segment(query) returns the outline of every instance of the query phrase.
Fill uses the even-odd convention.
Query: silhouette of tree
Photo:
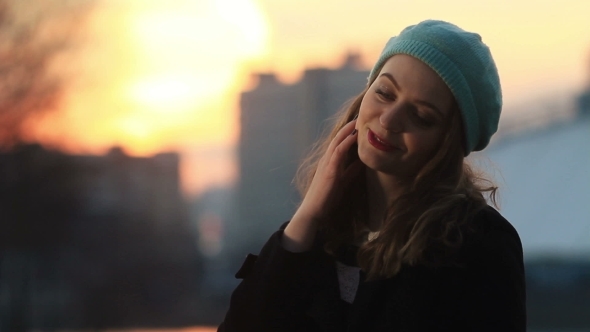
[[[67,1],[63,0],[0,0],[0,149],[15,148],[23,140],[28,119],[57,108],[65,88],[65,80],[51,71],[52,62],[75,42],[73,28],[82,26],[94,0]],[[54,188],[72,184],[62,180],[71,178],[72,172],[71,165],[57,161],[46,167],[33,168],[35,164],[21,158],[16,158],[20,165],[10,174],[3,173],[0,188],[2,219],[0,223],[0,267],[4,267],[0,276],[3,286],[8,286],[12,294],[8,299],[10,308],[0,313],[0,330],[15,331],[26,331],[31,329],[29,281],[36,279],[34,267],[38,265],[40,252],[56,244],[64,235],[72,214],[76,211],[72,206],[76,196],[68,188],[67,195],[56,195]],[[1,295],[6,300],[6,292]],[[25,153],[21,156],[33,155]]]
[[[10,148],[22,141],[27,122],[34,116],[42,114],[57,108],[65,88],[65,81],[50,70],[53,60],[75,43],[74,33],[84,22],[94,0],[67,1],[63,0],[0,0],[0,148]]]

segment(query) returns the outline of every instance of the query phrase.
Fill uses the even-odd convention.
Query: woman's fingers
[[[349,134],[343,137],[340,142],[334,149],[331,154],[330,163],[337,167],[343,166],[347,166],[349,162],[350,154],[354,144],[357,143],[357,139],[358,133],[353,126],[351,132],[345,131]],[[343,132],[342,130],[337,134],[342,134]]]
[[[349,181],[346,177],[359,169],[363,164],[357,159],[358,163],[351,163],[348,159],[352,146],[356,143],[357,135],[354,129],[356,121],[353,120],[345,125],[337,134],[330,144],[328,149],[320,161],[317,168],[313,179],[300,207],[300,214],[310,216],[319,219],[328,211],[333,207],[333,204],[341,193],[342,188],[346,186]]]
[[[336,135],[330,144],[328,148],[327,153],[331,155],[334,151],[346,138],[350,136],[354,129],[356,124],[356,119],[344,125],[341,129]]]

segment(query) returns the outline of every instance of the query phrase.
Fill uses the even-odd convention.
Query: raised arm
[[[336,135],[319,164],[310,187],[302,203],[290,222],[271,237],[258,256],[251,255],[240,271],[239,277],[244,278],[232,295],[228,312],[218,331],[228,332],[247,331],[312,331],[316,323],[306,313],[314,294],[334,284],[336,277],[333,258],[326,254],[316,240],[318,225],[336,206],[342,191],[349,183],[352,176],[362,168],[362,163],[358,161],[351,163],[347,160],[349,151],[356,141],[355,120],[344,126]]]
[[[352,120],[342,128],[331,142],[326,152],[321,159],[311,184],[302,202],[285,231],[282,240],[282,244],[285,249],[292,252],[303,252],[311,249],[319,223],[326,218],[330,217],[331,213],[338,203],[343,191],[350,182],[354,175],[358,173],[362,166],[361,160],[356,160],[350,165],[347,160],[350,150],[357,141],[357,133],[355,129],[356,120]]]

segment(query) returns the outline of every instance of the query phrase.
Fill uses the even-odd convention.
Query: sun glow
[[[209,185],[230,182],[236,173],[232,167],[233,150],[238,138],[238,92],[248,87],[248,73],[275,71],[283,82],[299,81],[303,68],[340,67],[342,54],[350,49],[362,52],[368,69],[391,35],[426,18],[442,19],[481,34],[493,52],[501,77],[506,110],[530,109],[529,103],[560,92],[563,96],[585,86],[588,48],[588,23],[589,1],[569,0],[557,2],[484,0],[471,2],[426,0],[399,2],[375,0],[340,1],[284,0],[280,1],[242,0],[97,0],[93,15],[82,30],[87,36],[85,45],[76,45],[73,53],[59,61],[57,71],[68,75],[67,95],[61,112],[51,114],[31,124],[30,139],[66,149],[71,152],[105,153],[111,145],[120,145],[131,154],[148,155],[164,149],[180,150],[191,164],[183,164],[184,186],[189,192],[196,192]],[[26,12],[37,2],[21,1]]]
[[[237,93],[245,84],[247,69],[243,66],[268,52],[268,25],[255,0],[127,0],[103,0],[88,24],[88,39],[85,47],[74,55],[73,60],[64,61],[60,66],[76,72],[75,83],[68,92],[62,112],[40,120],[31,138],[78,153],[87,152],[100,153],[117,144],[133,155],[149,155],[165,149],[173,149],[192,156],[184,159],[192,163],[211,165],[211,161],[199,160],[191,150],[212,146],[228,150],[232,150],[238,135]],[[207,174],[206,168],[183,165],[183,187],[193,194],[210,184],[231,182],[235,174]],[[230,163],[234,160],[228,157],[216,163]],[[199,175],[188,174],[190,169],[199,169]],[[228,169],[227,165],[220,165],[217,169]]]
[[[206,94],[207,90],[212,90],[210,93],[218,92],[221,87],[212,88],[207,84],[207,80],[194,75],[172,74],[168,76],[166,74],[143,78],[129,85],[129,92],[130,101],[139,105],[146,107],[147,109],[166,112],[187,111],[187,106],[191,106],[197,104]]]

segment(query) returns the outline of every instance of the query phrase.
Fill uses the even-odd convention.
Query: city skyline
[[[557,98],[565,94],[574,94],[586,84],[590,38],[585,13],[590,12],[590,3],[582,1],[544,2],[522,1],[516,2],[484,0],[477,3],[454,0],[441,4],[435,1],[387,2],[374,0],[342,3],[331,0],[318,3],[311,1],[228,0],[128,1],[96,0],[95,8],[81,28],[84,43],[56,61],[56,70],[75,74],[60,110],[39,120],[29,133],[29,139],[75,153],[103,153],[114,145],[122,146],[131,155],[147,155],[164,150],[178,150],[183,156],[182,169],[183,191],[190,196],[196,196],[209,186],[233,184],[237,177],[235,152],[239,135],[238,97],[240,92],[253,89],[252,73],[276,73],[279,80],[291,85],[298,80],[306,68],[338,68],[346,51],[355,50],[362,54],[364,68],[368,69],[389,37],[398,33],[405,26],[430,18],[448,20],[466,29],[480,33],[496,58],[504,90],[505,116],[530,108],[528,104],[543,98]],[[23,13],[29,13],[32,5],[22,6]]]

